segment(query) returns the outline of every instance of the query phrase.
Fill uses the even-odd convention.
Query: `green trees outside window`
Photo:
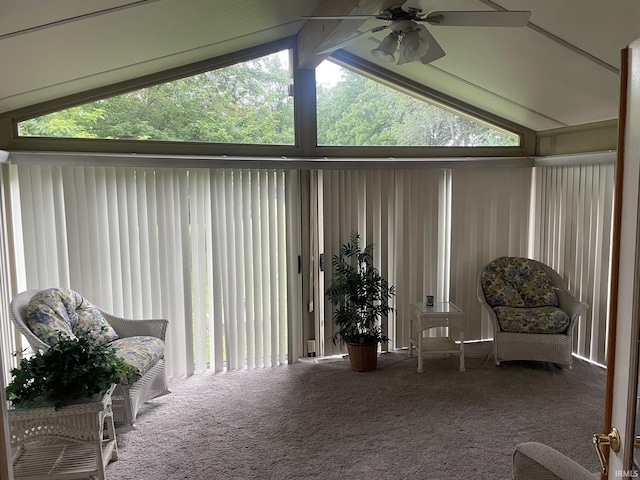
[[[318,120],[318,145],[337,146],[518,146],[519,140],[517,135],[500,130],[400,92],[363,76],[345,69],[340,69],[341,79],[327,86],[320,83],[317,90]]]
[[[256,59],[97,101],[23,121],[18,124],[19,136],[26,137],[117,139],[275,145],[295,145],[294,98],[288,94],[291,83],[288,50]],[[322,83],[322,64],[317,71],[319,81],[317,87],[317,143],[321,146],[518,146],[519,136],[398,91],[341,67],[331,83]]]
[[[19,123],[19,136],[148,140],[253,144],[274,144],[291,145],[295,143],[294,131],[293,98],[289,96],[288,89],[291,82],[288,64],[281,55],[273,54],[261,58],[105,99],[35,118]]]

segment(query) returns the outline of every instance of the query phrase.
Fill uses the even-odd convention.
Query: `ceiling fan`
[[[531,11],[439,11],[424,13],[417,0],[409,0],[402,4],[394,5],[375,15],[315,16],[299,17],[305,20],[376,20],[389,22],[385,25],[377,26],[353,36],[346,40],[318,53],[322,54],[332,52],[354,42],[367,35],[389,29],[390,33],[385,37],[378,47],[371,50],[371,54],[379,60],[390,63],[396,61],[396,50],[398,50],[397,65],[418,61],[427,64],[445,56],[445,52],[424,25],[460,27],[464,26],[487,27],[521,27],[526,26],[531,15]]]

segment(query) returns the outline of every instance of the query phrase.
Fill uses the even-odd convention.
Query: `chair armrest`
[[[50,347],[32,332],[26,321],[26,310],[30,300],[39,290],[34,289],[32,290],[24,291],[13,298],[10,303],[10,315],[15,326],[18,330],[26,339],[33,352],[40,351],[45,351]]]
[[[576,320],[578,316],[585,312],[588,308],[587,304],[579,300],[573,296],[565,290],[560,289],[556,291],[559,302],[559,307],[567,313],[572,321],[572,322]]]
[[[537,479],[560,480],[576,480],[599,479],[599,475],[592,473],[571,459],[552,448],[541,443],[535,442],[527,442],[516,445],[513,455],[513,467],[515,480],[533,480]]]
[[[499,321],[495,312],[491,306],[487,303],[481,283],[481,279],[482,271],[478,277],[476,289],[477,298],[482,307],[487,311],[490,320],[493,327],[494,333],[494,338],[501,331],[501,327]]]
[[[164,319],[126,319],[101,311],[105,319],[115,330],[119,337],[123,338],[135,336],[152,336],[160,339],[164,341],[168,324],[168,320]]]

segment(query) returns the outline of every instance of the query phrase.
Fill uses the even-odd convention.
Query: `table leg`
[[[413,314],[410,314],[410,335],[409,350],[408,354],[411,358],[413,354],[413,340],[412,338],[414,334],[413,323]]]
[[[423,333],[424,332],[421,331],[417,332],[418,338],[418,365],[417,372],[419,373],[423,373],[423,366],[422,345],[422,341]]]
[[[105,462],[103,456],[103,452],[101,442],[95,446],[95,452],[97,471],[98,469],[97,475],[98,480],[105,480],[106,476],[105,469]]]
[[[464,350],[465,346],[464,341],[464,330],[460,329],[460,351],[461,349],[460,358],[460,371],[463,372],[465,371],[465,363]]]
[[[117,441],[112,412],[110,412],[109,415],[105,416],[106,430],[108,437],[108,442],[103,438],[104,443],[112,445],[112,450],[111,455],[105,458],[106,463],[117,460],[118,458],[118,454]],[[104,436],[104,430],[103,433]]]

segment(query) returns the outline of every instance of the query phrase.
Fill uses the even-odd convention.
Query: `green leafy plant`
[[[394,309],[389,305],[389,301],[395,294],[395,286],[389,286],[388,282],[373,265],[373,243],[361,248],[360,235],[353,231],[349,242],[341,246],[338,255],[334,255],[332,259],[333,274],[331,282],[326,292],[327,298],[337,307],[334,311],[333,319],[338,328],[333,337],[334,344],[341,340],[348,343],[361,344],[384,342],[389,341],[388,337],[384,335],[380,320],[382,316],[386,316]]]
[[[7,397],[14,406],[23,407],[38,405],[54,405],[56,410],[78,399],[87,398],[106,391],[115,383],[132,384],[135,374],[135,368],[129,365],[121,358],[116,355],[115,350],[111,345],[98,343],[89,332],[81,332],[74,340],[63,333],[59,333],[57,341],[45,351],[39,351],[30,357],[21,359],[19,367],[11,370],[13,378],[6,389]]]

